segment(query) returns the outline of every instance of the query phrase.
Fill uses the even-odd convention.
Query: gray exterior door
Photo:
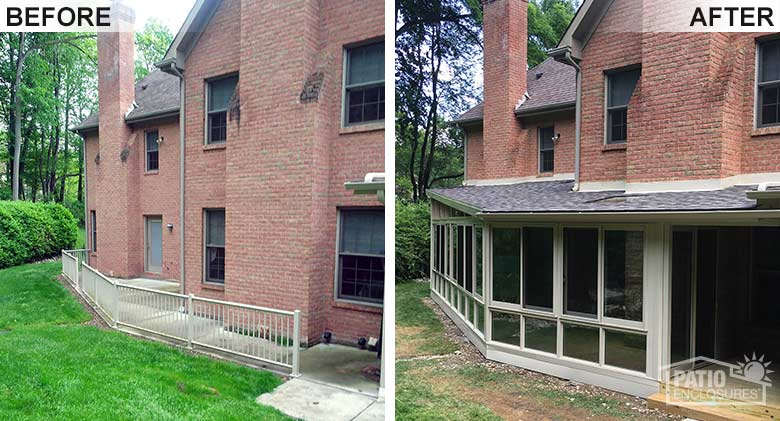
[[[147,217],[146,220],[146,271],[154,273],[160,273],[162,269],[162,219],[159,217]]]

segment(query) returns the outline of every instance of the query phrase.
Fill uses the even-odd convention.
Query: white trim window
[[[209,283],[224,284],[225,280],[225,209],[206,209],[204,212],[205,237],[204,246],[204,255],[205,259],[204,270],[204,280]]]
[[[91,209],[90,214],[90,225],[91,251],[95,254],[97,251],[97,238],[96,215],[96,211]]]
[[[641,68],[630,68],[632,69],[611,72],[606,75],[607,82],[606,101],[606,143],[610,144],[627,143],[628,109],[629,102],[641,75]]]
[[[555,130],[553,126],[538,128],[539,168],[540,173],[554,172],[554,144]]]
[[[774,40],[762,42],[758,44],[757,75],[757,127],[775,126],[780,124],[780,39],[774,39]]]
[[[153,172],[159,170],[159,134],[158,130],[145,131],[145,154],[146,172]]]
[[[384,121],[384,40],[373,43],[346,49],[345,54],[344,99],[344,126],[376,122]]]
[[[227,117],[231,99],[238,83],[238,74],[207,81],[207,93],[206,102],[207,106],[206,115],[206,144],[212,144],[226,143],[227,139]]]
[[[338,250],[337,290],[337,299],[382,304],[384,296],[384,222],[385,216],[383,207],[378,209],[344,209],[340,211]]]

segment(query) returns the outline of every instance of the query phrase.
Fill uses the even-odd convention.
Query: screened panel
[[[599,350],[600,346],[599,333],[599,328],[587,326],[563,323],[563,355],[569,357],[592,362],[599,362]]]
[[[474,280],[473,275],[474,271],[473,248],[473,226],[466,226],[465,229],[465,268],[464,277],[465,289],[469,292],[473,292],[473,284]]]
[[[238,79],[237,75],[225,78],[216,80],[209,82],[209,111],[227,110],[229,107],[229,103],[235,89]]]
[[[354,48],[348,50],[348,62],[347,85],[352,85],[384,81],[384,43],[381,42]]]
[[[759,82],[780,81],[780,40],[776,40],[771,42],[761,43],[760,50]]]
[[[588,317],[596,317],[597,311],[598,283],[598,230],[587,228],[564,228],[564,313]]]
[[[454,232],[456,233],[455,252],[456,261],[455,264],[455,278],[458,284],[462,287],[464,286],[464,251],[465,247],[464,236],[464,226],[457,226]]]
[[[483,266],[482,244],[483,242],[482,231],[482,227],[475,227],[476,232],[475,236],[476,238],[475,243],[476,265],[476,294],[481,296],[483,293],[483,272],[482,274]]]
[[[492,340],[516,346],[520,346],[521,317],[517,315],[497,312],[492,312],[492,328],[491,330]]]
[[[631,96],[639,79],[641,73],[641,69],[634,69],[610,74],[608,77],[608,106],[611,107],[628,105]]]
[[[528,317],[524,317],[525,325],[525,347],[527,348],[554,354],[557,352],[557,322],[552,320],[543,319]]]
[[[345,253],[384,255],[384,210],[344,210],[341,215],[341,223],[340,252]]]
[[[493,299],[497,301],[520,304],[520,249],[521,231],[517,229],[495,228],[493,231]]]
[[[553,301],[553,246],[554,240],[552,228],[544,227],[524,227],[523,234],[524,302],[525,307],[552,311]]]
[[[605,364],[608,365],[640,372],[646,372],[646,336],[641,334],[637,334],[619,331],[605,330]]]
[[[642,321],[643,279],[644,235],[642,231],[615,231],[609,230],[604,232],[604,316],[634,321]]]

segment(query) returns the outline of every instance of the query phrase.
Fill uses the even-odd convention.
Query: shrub
[[[77,227],[76,220],[68,210],[59,204],[47,203],[35,203],[20,201],[0,201],[0,268],[12,266],[59,254],[61,249],[71,248],[75,245],[77,234]]]
[[[398,200],[396,206],[396,280],[418,279],[429,276],[430,240],[430,210],[428,202],[408,203]]]

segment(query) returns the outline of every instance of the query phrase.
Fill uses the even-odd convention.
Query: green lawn
[[[159,343],[139,340],[115,331],[107,331],[81,324],[91,317],[54,278],[60,271],[60,263],[43,263],[0,270],[0,419],[91,419],[95,420],[152,419],[158,420],[257,419],[284,420],[289,419],[277,410],[256,404],[254,398],[278,386],[282,381],[273,374],[189,354]]]
[[[396,284],[396,354],[399,358],[426,355],[439,355],[452,353],[457,349],[457,345],[444,337],[444,328],[434,312],[422,302],[430,294],[429,283],[409,282],[407,283]]]

